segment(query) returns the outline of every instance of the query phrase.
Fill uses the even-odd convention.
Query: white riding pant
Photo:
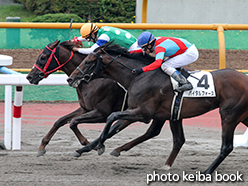
[[[182,67],[194,62],[198,59],[199,55],[198,49],[196,48],[194,44],[188,48],[184,53],[171,58],[166,59],[161,66],[161,69],[167,74],[171,76],[176,70],[176,68]]]

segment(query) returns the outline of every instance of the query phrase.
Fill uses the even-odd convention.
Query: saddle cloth
[[[202,71],[196,71],[188,72],[185,71],[181,72],[193,86],[192,90],[185,91],[180,93],[175,91],[175,93],[172,104],[171,109],[171,120],[178,120],[180,116],[181,107],[182,103],[184,97],[214,97],[216,96],[214,84],[212,75],[210,72]],[[172,78],[171,77],[171,82],[174,90],[175,90],[179,83]]]
[[[212,75],[210,72],[204,71],[188,71],[189,75],[187,79],[193,85],[193,89],[192,90],[184,91],[183,96],[184,97],[214,97],[216,96],[214,84]],[[171,78],[171,82],[173,86],[174,91],[178,85],[178,82]]]

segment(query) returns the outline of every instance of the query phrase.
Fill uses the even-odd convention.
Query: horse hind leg
[[[222,120],[222,144],[221,148],[220,153],[216,159],[214,161],[208,168],[208,169],[204,171],[204,174],[211,174],[224,160],[232,151],[233,149],[233,141],[234,131],[236,127],[239,122],[234,123],[234,124],[230,122],[223,122]]]
[[[134,147],[135,146],[141,143],[158,135],[159,135],[163,126],[165,121],[153,120],[152,124],[151,125],[145,133],[141,136],[133,140],[132,141],[125,144],[124,145],[113,150],[110,154],[117,157],[121,155],[119,154],[123,151],[127,151]]]
[[[82,114],[83,110],[84,111],[81,107],[71,113],[66,115],[62,117],[57,120],[49,131],[43,139],[42,138],[41,144],[38,149],[37,157],[44,155],[46,152],[45,148],[48,143],[49,143],[51,139],[60,127],[64,126],[66,124],[74,117],[81,114]]]
[[[165,164],[162,168],[162,169],[169,170],[174,162],[177,156],[180,151],[181,148],[185,142],[184,132],[183,129],[182,124],[182,120],[178,120],[176,121],[170,121],[170,126],[173,137],[173,147],[171,152]]]

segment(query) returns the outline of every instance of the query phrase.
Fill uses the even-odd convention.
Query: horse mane
[[[60,43],[60,47],[61,46],[69,50],[70,51],[73,49],[71,48],[76,46],[75,43],[72,42],[67,40],[68,41],[64,41]]]
[[[143,62],[143,64],[147,65],[155,61],[155,57],[152,57],[151,55],[140,53],[131,53],[130,55],[130,53],[126,56],[129,58],[135,59]]]
[[[127,58],[137,60],[142,61],[143,64],[147,65],[155,61],[155,58],[147,54],[139,53],[129,53],[127,49],[117,44],[112,44],[106,43],[106,44],[97,48],[94,52],[98,51],[98,50],[102,49],[108,53],[108,54],[113,55],[120,55]]]

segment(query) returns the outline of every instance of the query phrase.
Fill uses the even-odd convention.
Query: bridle
[[[133,69],[129,67],[117,60],[117,58],[121,56],[122,55],[117,55],[114,57],[109,54],[103,49],[101,48],[100,50],[108,56],[112,58],[112,59],[108,64],[104,65],[103,66],[102,59],[102,55],[104,54],[100,54],[100,55],[95,52],[90,53],[97,57],[97,62],[92,66],[85,72],[83,72],[83,70],[78,67],[77,68],[79,71],[83,76],[84,77],[80,80],[86,81],[84,82],[89,83],[90,80],[102,70],[106,70],[108,66],[114,62],[114,61],[120,64],[131,71],[133,70]],[[94,71],[90,74],[86,72],[89,71],[93,69],[95,67]]]
[[[74,53],[71,50],[71,54],[69,58],[65,63],[61,64],[56,56],[56,54],[59,49],[59,47],[54,47],[56,48],[52,49],[47,46],[46,47],[45,49],[41,51],[40,56],[47,48],[49,56],[49,57],[44,67],[43,68],[38,66],[36,61],[36,64],[34,64],[34,67],[38,69],[41,73],[38,75],[43,78],[49,77],[48,76],[48,75],[57,70],[61,68],[69,62],[72,58]],[[56,62],[57,67],[56,67],[53,69],[48,71],[48,69],[49,65],[53,62]]]

